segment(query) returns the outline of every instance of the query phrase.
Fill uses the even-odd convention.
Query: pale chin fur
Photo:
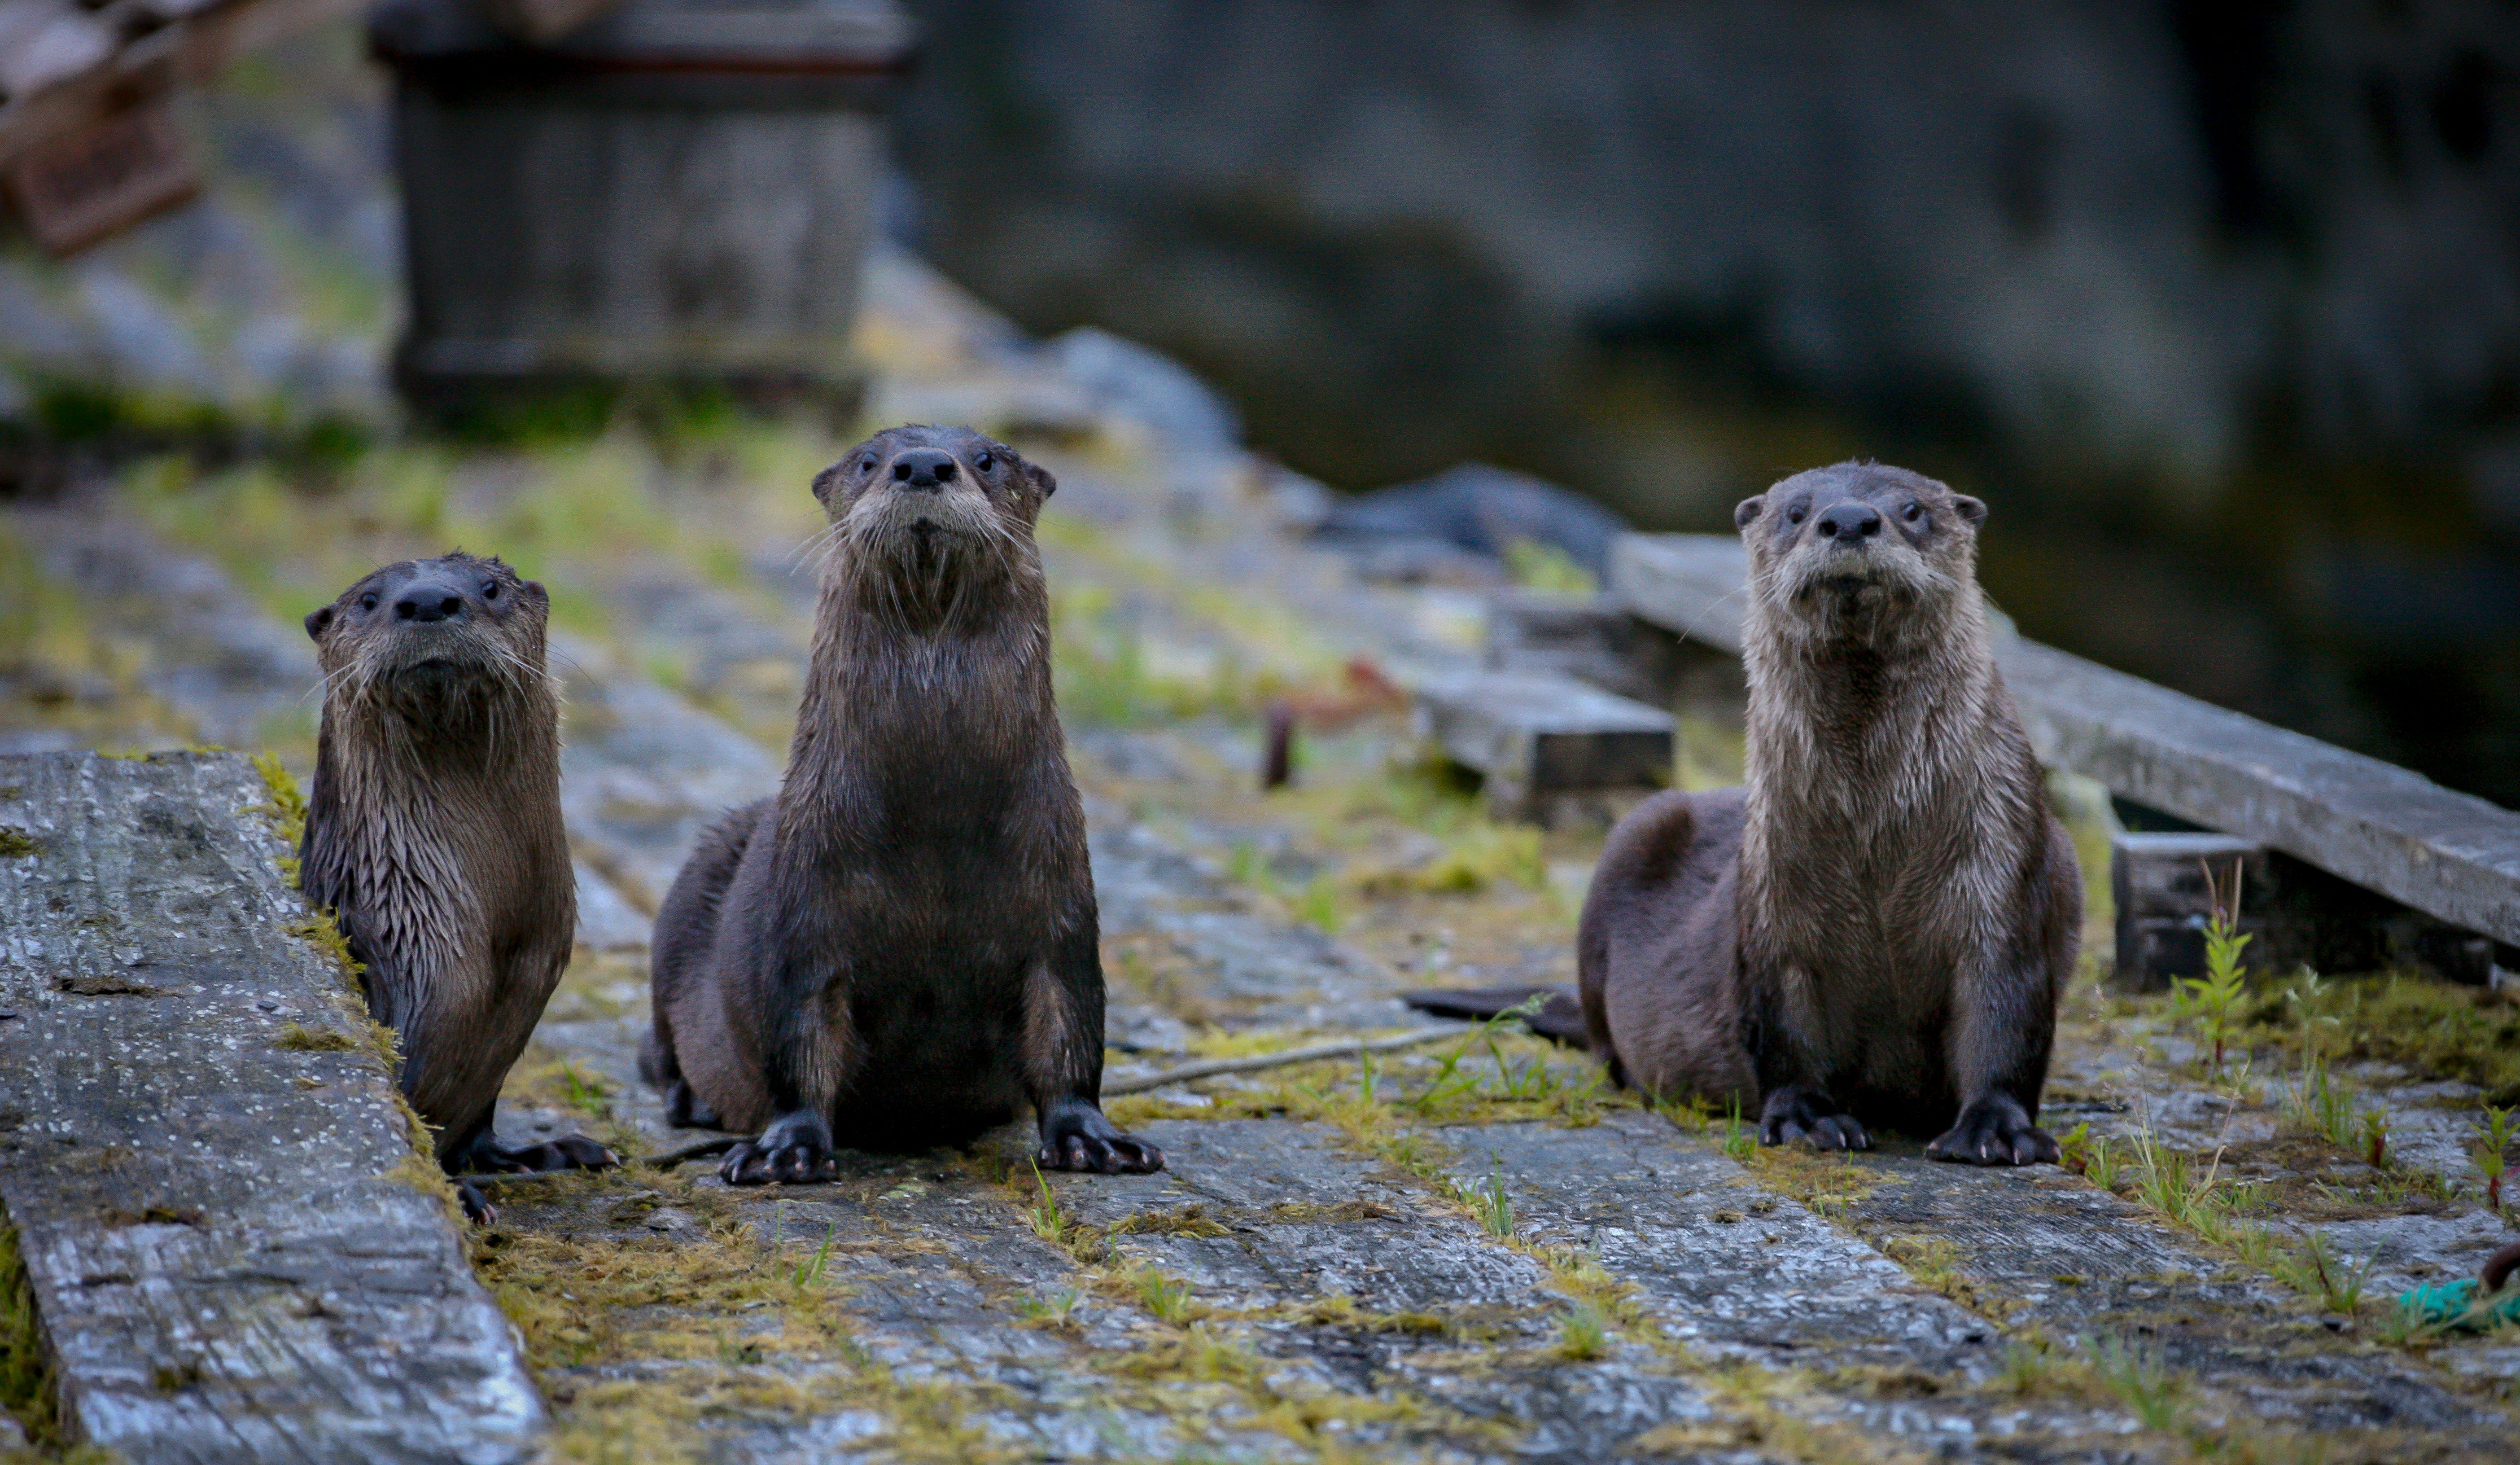
[[[1777,565],[1767,605],[1775,621],[1782,628],[1821,640],[1873,640],[1884,614],[1893,609],[1947,602],[1959,590],[1958,582],[1913,551],[1870,549],[1853,553],[1799,545]],[[1862,580],[1864,588],[1851,599],[1829,581]]]
[[[972,504],[968,493],[923,494],[878,488],[851,507],[838,524],[839,537],[849,542],[856,560],[922,570],[939,576],[950,567],[986,563],[990,557],[975,554],[981,541],[1008,537],[986,501]],[[922,534],[916,526],[922,518],[934,527]]]

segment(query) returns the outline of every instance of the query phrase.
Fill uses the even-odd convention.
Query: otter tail
[[[1527,985],[1470,989],[1438,989],[1401,993],[1402,1000],[1413,1008],[1433,1016],[1468,1020],[1487,1020],[1515,1010],[1537,996],[1545,999],[1538,1008],[1520,1019],[1532,1032],[1577,1049],[1589,1048],[1584,1013],[1573,990],[1561,986]]]

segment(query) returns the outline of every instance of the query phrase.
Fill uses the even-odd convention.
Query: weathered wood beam
[[[341,970],[291,928],[310,914],[274,866],[286,849],[256,810],[270,797],[251,765],[235,755],[158,755],[144,760],[66,754],[0,757],[0,1200],[17,1234],[70,1436],[135,1461],[514,1461],[535,1456],[547,1419],[509,1324],[472,1271],[459,1222],[443,1193],[409,1181],[425,1166]]]
[[[1555,821],[1567,801],[1655,788],[1669,782],[1673,760],[1673,719],[1670,714],[1562,675],[1508,672],[1465,672],[1430,677],[1414,688],[1420,730],[1454,760],[1484,775],[1490,804],[1502,816]]]
[[[2164,990],[2173,979],[2202,976],[2206,970],[2205,931],[2218,899],[2208,875],[2227,901],[2235,883],[2241,895],[2239,930],[2250,938],[2244,961],[2253,970],[2284,973],[2305,965],[2322,973],[2413,968],[2463,984],[2487,985],[2496,968],[2493,940],[2386,898],[2243,837],[2209,833],[2119,832],[2112,837],[2111,883],[2115,921],[2115,984],[2129,990]]]
[[[2520,814],[2442,787],[2415,773],[2287,731],[2033,642],[2005,637],[1998,658],[2042,759],[2108,785],[2113,792],[2207,827],[2240,835],[2453,925],[2520,944]],[[1725,536],[1630,535],[1613,545],[1610,587],[1634,615],[1681,634],[1737,651],[1745,562],[1737,542]]]

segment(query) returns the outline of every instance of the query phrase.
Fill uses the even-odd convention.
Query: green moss
[[[283,1050],[313,1052],[337,1052],[357,1051],[364,1046],[361,1040],[348,1033],[333,1030],[310,1030],[294,1022],[287,1024],[275,1045]]]
[[[283,872],[293,889],[297,886],[296,851],[301,843],[308,814],[307,802],[295,780],[274,753],[265,752],[254,755],[252,761],[270,796],[270,801],[261,808],[276,835],[291,851],[281,859]]]
[[[40,847],[39,842],[23,830],[9,826],[0,826],[0,858],[20,858],[33,855]]]
[[[62,1439],[50,1354],[45,1344],[30,1283],[14,1228],[0,1221],[0,1409],[24,1429],[28,1440],[39,1448],[58,1448]]]
[[[2455,985],[2413,975],[2402,974],[2367,980],[2298,984],[2282,992],[2263,991],[2248,1017],[2247,1036],[2295,1055],[2312,1046],[2329,1063],[2369,1062],[2396,1064],[2426,1079],[2449,1079],[2476,1085],[2489,1105],[2520,1104],[2520,1006],[2509,993]]]

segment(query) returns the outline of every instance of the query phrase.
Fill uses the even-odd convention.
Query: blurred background
[[[374,17],[344,0],[0,0],[0,163],[16,212],[0,251],[0,493],[34,501],[174,449],[207,465],[252,456],[315,482],[382,443],[474,430],[526,378],[742,377],[742,410],[855,412],[845,360],[856,254],[877,240],[907,248],[1038,338],[1089,327],[1164,351],[1213,387],[1250,447],[1344,494],[1483,462],[1567,486],[1641,527],[1726,531],[1732,504],[1787,472],[1853,455],[1903,462],[1992,502],[1983,577],[2029,636],[2520,806],[2520,9],[2504,0],[2020,0],[2008,5],[1845,0],[1640,4],[915,0],[903,7],[762,0],[400,4]],[[736,338],[680,325],[733,297],[708,268],[608,275],[660,199],[702,199],[728,240],[653,244],[685,258],[786,251]],[[583,115],[635,94],[647,130],[589,131]],[[751,118],[740,146],[703,133],[726,114]]]

